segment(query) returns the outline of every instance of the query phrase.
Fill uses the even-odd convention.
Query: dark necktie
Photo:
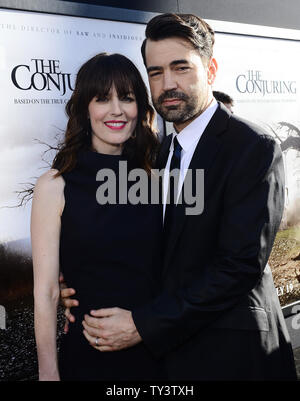
[[[175,135],[173,142],[174,147],[170,165],[170,171],[168,191],[167,201],[165,210],[164,223],[164,234],[166,241],[169,236],[170,231],[173,224],[174,217],[174,213],[176,205],[179,178],[180,172],[180,168],[181,152],[182,148]]]

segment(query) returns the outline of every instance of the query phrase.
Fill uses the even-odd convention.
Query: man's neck
[[[192,118],[181,123],[174,123],[173,126],[177,134],[178,133],[181,131],[191,123],[198,117],[210,106],[214,99],[213,96],[208,102],[206,106],[194,116]]]

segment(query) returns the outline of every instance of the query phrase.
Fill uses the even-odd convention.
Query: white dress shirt
[[[216,110],[218,106],[217,100],[213,99],[213,100],[207,109],[181,131],[177,135],[177,139],[182,148],[181,155],[180,170],[180,174],[178,186],[177,199],[178,200],[185,177],[195,150],[198,143],[204,131]],[[163,179],[163,217],[165,214],[166,202],[168,190],[168,186],[170,165],[174,147],[173,142],[174,138],[176,134],[172,133],[172,141],[170,146],[168,159],[165,168]]]

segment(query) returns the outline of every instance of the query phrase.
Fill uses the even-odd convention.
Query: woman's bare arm
[[[39,380],[59,380],[59,376],[57,360],[56,335],[57,333],[57,308],[59,297],[59,244],[61,221],[61,216],[64,205],[64,197],[63,193],[64,185],[64,181],[62,177],[54,178],[56,170],[49,170],[38,179],[35,187],[32,206],[31,223],[31,233],[34,279],[34,296],[35,304],[34,308],[35,316],[35,334],[37,346],[39,369]]]

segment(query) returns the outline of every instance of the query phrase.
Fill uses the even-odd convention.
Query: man
[[[223,92],[219,91],[213,91],[213,95],[216,100],[224,104],[231,113],[233,113],[233,108],[234,102],[232,98],[227,94]]]
[[[153,104],[162,117],[173,122],[176,134],[170,135],[163,142],[158,160],[158,168],[166,168],[166,179],[175,159],[179,160],[181,173],[187,168],[193,171],[204,169],[204,211],[197,215],[187,215],[185,202],[166,208],[167,187],[164,191],[165,246],[162,276],[163,289],[158,297],[148,304],[131,311],[118,308],[101,309],[84,318],[84,333],[90,344],[102,352],[119,350],[143,341],[156,356],[165,362],[169,380],[275,380],[295,378],[295,368],[289,337],[273,283],[271,271],[267,263],[282,215],[284,176],[281,152],[275,141],[258,127],[235,117],[213,99],[212,88],[218,66],[213,56],[214,32],[204,20],[192,15],[163,14],[155,17],[148,23],[142,53],[148,73]],[[69,289],[61,293],[65,297],[73,293]],[[65,305],[74,306],[76,302],[67,300]]]

